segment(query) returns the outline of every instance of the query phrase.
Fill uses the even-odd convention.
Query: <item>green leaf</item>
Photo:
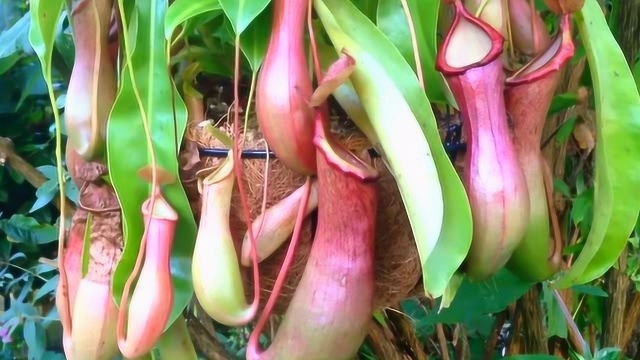
[[[27,319],[24,324],[23,331],[23,336],[27,346],[28,350],[28,360],[38,360],[42,359],[46,349],[46,335],[44,329],[41,324],[37,322],[32,319]]]
[[[266,29],[271,29],[273,13],[272,11],[272,7],[269,7],[261,12],[251,23],[243,34],[241,35],[240,42],[241,49],[248,61],[253,72],[257,72],[262,63],[267,50],[271,33],[271,32]]]
[[[108,121],[107,134],[107,161],[110,179],[122,206],[125,249],[113,275],[113,295],[119,305],[124,284],[131,273],[139,251],[144,225],[141,209],[143,203],[150,195],[150,184],[134,175],[142,168],[150,164],[150,154],[148,150],[142,119],[144,114],[149,122],[154,151],[158,166],[179,178],[177,154],[186,128],[187,110],[172,81],[166,50],[167,42],[164,36],[164,26],[168,1],[136,1],[133,10],[136,14],[137,27],[135,42],[135,49],[131,50],[131,63],[126,64],[122,72],[120,88]],[[179,216],[171,253],[171,268],[174,296],[173,310],[167,326],[173,322],[191,299],[193,294],[191,279],[191,258],[195,242],[196,226],[186,194],[179,181],[162,187],[163,194]],[[136,92],[140,96],[141,104],[136,99]],[[129,19],[133,14],[125,14]],[[130,69],[133,73],[133,83]]]
[[[237,35],[241,35],[254,19],[267,7],[271,0],[219,0],[223,10],[227,17],[230,21],[234,30]],[[263,31],[268,32],[265,28]]]
[[[590,285],[586,285],[582,284],[583,285],[576,285],[570,288],[575,292],[585,294],[598,297],[608,297],[608,294],[602,289],[598,287]]]
[[[385,111],[391,109],[389,115],[377,126],[390,126],[394,132],[402,121],[417,121],[426,139],[437,169],[436,185],[427,185],[423,178],[420,186],[415,188],[407,187],[406,179],[395,174],[412,227],[422,264],[425,291],[435,297],[442,296],[450,280],[465,258],[471,243],[472,231],[471,209],[463,185],[445,151],[439,135],[436,120],[428,98],[422,90],[414,72],[394,45],[351,2],[336,0],[315,0],[315,8],[337,51],[346,50],[356,61],[356,69],[350,78],[363,105],[376,106],[375,111]],[[407,176],[415,177],[415,170],[416,164],[425,162],[426,152],[416,157],[416,149],[407,142],[407,135],[413,131],[407,127],[402,132],[403,136],[389,141],[381,144],[385,152],[394,151],[405,159],[412,159],[413,167]],[[434,222],[434,201],[424,201],[424,196],[435,198],[438,186],[442,187],[442,197],[445,203],[442,225],[439,233],[428,231],[429,222]],[[402,119],[399,115],[398,106],[407,106],[416,119]],[[366,109],[373,126],[374,122],[372,109]],[[376,131],[380,137],[389,135],[386,131]]]
[[[440,103],[447,103],[455,105],[456,103],[442,75],[434,69],[437,49],[437,29],[440,1],[430,2],[422,0],[406,0],[414,27],[422,71],[428,98],[433,102]],[[408,21],[400,0],[379,0],[377,10],[377,26],[396,47],[415,72],[417,68],[413,51]]]
[[[559,112],[567,109],[573,106],[577,105],[577,95],[573,93],[565,93],[554,96],[552,100],[550,107],[547,113],[547,117],[553,116]]]
[[[487,280],[476,282],[472,282],[465,278],[459,288],[457,295],[448,308],[445,308],[438,312],[441,300],[437,300],[435,306],[430,310],[428,310],[425,317],[421,319],[422,323],[421,326],[439,323],[449,324],[468,323],[476,320],[484,316],[502,311],[519,298],[529,291],[534,284],[530,282],[525,282],[505,269],[503,269]]]
[[[572,203],[571,214],[571,218],[573,222],[576,226],[584,221],[589,221],[592,216],[593,208],[594,193],[593,188],[589,188],[589,189],[583,192],[574,199]]]
[[[40,209],[50,203],[51,201],[58,192],[58,185],[57,178],[53,180],[49,180],[44,183],[37,189],[36,194],[37,199],[29,211],[31,213]]]
[[[35,292],[33,296],[33,301],[36,301],[42,297],[51,294],[55,294],[59,279],[59,278],[58,274],[51,279],[47,281],[44,285],[37,290]]]
[[[593,207],[594,211],[592,226],[582,251],[571,267],[553,286],[560,288],[566,288],[578,283],[586,283],[602,275],[615,263],[622,252],[635,225],[640,209],[640,202],[629,194],[640,194],[640,141],[640,95],[622,51],[610,31],[597,0],[586,0],[582,9],[574,15],[582,41],[585,47],[594,88],[596,115],[595,186]]]
[[[58,240],[57,228],[51,225],[39,223],[36,219],[19,214],[15,214],[9,219],[0,220],[0,230],[6,233],[7,239],[10,241],[18,243],[34,245],[42,245]]]
[[[575,116],[569,118],[561,124],[557,132],[555,137],[556,143],[560,144],[568,140],[573,133],[577,119]]]
[[[219,0],[203,0],[199,1],[185,0],[176,0],[168,8],[165,19],[165,37],[167,41],[170,41],[176,28],[192,18],[205,13],[223,11]]]

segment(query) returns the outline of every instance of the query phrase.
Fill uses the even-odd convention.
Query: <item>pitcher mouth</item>
[[[544,77],[553,72],[558,71],[573,57],[575,50],[571,32],[571,14],[564,14],[561,18],[559,31],[546,50],[537,56],[505,80],[507,86],[512,86],[530,83]]]
[[[436,65],[436,69],[442,73],[449,76],[456,75],[461,75],[470,69],[483,66],[492,62],[498,58],[503,51],[504,47],[504,38],[498,31],[482,20],[475,17],[469,13],[460,0],[455,0],[454,4],[455,8],[455,16],[445,39],[437,55]]]

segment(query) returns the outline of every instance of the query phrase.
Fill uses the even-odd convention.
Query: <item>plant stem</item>
[[[584,339],[571,314],[559,293],[557,289],[553,289],[553,294],[556,299],[565,318],[569,333],[569,337],[575,348],[576,352],[586,359],[590,359],[590,352]]]

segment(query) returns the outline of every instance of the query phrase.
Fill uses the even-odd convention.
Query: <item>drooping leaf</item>
[[[169,7],[166,14],[165,23],[165,38],[170,42],[176,28],[188,20],[192,18],[205,13],[223,11],[219,1],[220,0],[203,0],[199,1],[185,0],[175,0]]]
[[[31,18],[29,32],[29,41],[33,49],[37,55],[41,64],[43,77],[49,82],[51,78],[51,59],[56,33],[55,29],[57,25],[58,19],[64,7],[64,0],[50,0],[42,1],[40,0],[30,1],[30,14]]]
[[[336,0],[315,0],[315,7],[337,51],[347,50],[356,62],[356,69],[350,79],[362,102],[371,101],[389,101],[389,95],[393,90],[402,95],[398,101],[405,102],[409,106],[428,142],[437,170],[437,174],[444,201],[444,217],[440,232],[433,237],[427,233],[413,229],[417,247],[420,251],[425,291],[435,297],[442,296],[450,280],[465,258],[471,243],[472,227],[470,206],[462,183],[445,151],[438,132],[436,120],[428,98],[422,90],[414,72],[397,49],[365,15],[349,2]],[[412,214],[405,201],[413,227],[418,222],[430,221],[434,205],[426,205],[421,211],[418,203]],[[366,100],[366,96],[373,96],[370,88],[373,84],[365,83],[367,73],[375,75],[377,85],[386,88],[385,93]],[[416,194],[436,190],[423,184],[420,189],[404,190]],[[407,147],[401,139],[391,147]],[[385,106],[397,106],[394,101]],[[406,149],[414,153],[416,149]],[[397,116],[390,117],[397,120]]]
[[[553,285],[558,288],[566,288],[575,284],[586,283],[602,275],[615,263],[625,247],[637,220],[640,209],[640,202],[628,195],[640,193],[640,148],[640,95],[625,57],[610,31],[600,6],[596,0],[586,0],[582,9],[574,15],[586,52],[594,88],[596,115],[595,183],[593,209],[593,222],[582,251],[569,270],[562,275]]]
[[[227,17],[230,21],[234,30],[237,35],[241,35],[251,23],[269,4],[271,0],[219,0],[223,10]]]
[[[271,32],[270,32],[273,14],[272,7],[268,7],[258,15],[250,24],[242,34],[240,38],[240,46],[242,51],[249,63],[253,72],[257,72],[266,54]]]
[[[143,117],[148,120],[155,154],[158,166],[178,178],[178,152],[186,128],[187,114],[186,106],[180,97],[175,96],[178,92],[171,79],[166,51],[167,42],[164,33],[165,17],[169,1],[137,1],[132,14],[124,14],[129,18],[136,17],[135,48],[131,50],[131,62],[122,69],[120,88],[109,119],[107,131],[107,161],[110,179],[122,206],[125,248],[113,275],[113,295],[119,305],[123,288],[137,258],[144,227],[141,206],[150,195],[150,185],[136,175],[140,169],[149,165],[150,154],[148,150],[143,122]],[[190,277],[191,255],[195,244],[196,227],[189,203],[180,182],[162,186],[163,194],[179,216],[171,254],[171,268],[174,296],[174,304],[168,326],[176,319],[192,297],[193,291]],[[139,94],[140,104],[136,99]]]
[[[28,350],[28,359],[42,359],[46,349],[46,336],[45,331],[41,324],[33,319],[29,318],[24,322],[23,332],[23,336],[27,346]]]

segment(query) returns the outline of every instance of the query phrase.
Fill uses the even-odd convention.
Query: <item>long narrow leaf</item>
[[[621,50],[608,27],[606,20],[597,0],[586,0],[582,10],[574,15],[587,55],[595,92],[596,122],[595,186],[593,223],[582,251],[569,270],[558,279],[554,286],[558,288],[566,288],[575,284],[588,282],[600,276],[616,263],[626,244],[636,223],[640,208],[640,202],[633,194],[640,194],[640,133],[640,96],[629,67]]]
[[[141,205],[150,195],[151,185],[136,176],[138,170],[151,164],[142,121],[143,111],[149,121],[154,150],[159,166],[179,178],[177,157],[179,146],[186,128],[187,110],[181,98],[173,96],[177,93],[167,68],[166,40],[164,36],[165,17],[168,0],[155,1],[136,1],[132,14],[125,14],[129,18],[136,18],[135,47],[131,54],[131,64],[126,64],[122,71],[120,89],[108,123],[107,140],[107,155],[110,178],[122,206],[125,244],[122,257],[115,271],[113,281],[113,294],[119,304],[124,285],[135,264],[144,228]],[[168,326],[176,319],[192,297],[193,291],[190,277],[191,255],[195,244],[196,226],[185,192],[180,182],[163,186],[163,194],[180,216],[171,255],[171,269],[174,288],[174,306]],[[129,66],[133,69],[135,84],[131,81]],[[135,90],[139,93],[141,102],[137,102]]]

